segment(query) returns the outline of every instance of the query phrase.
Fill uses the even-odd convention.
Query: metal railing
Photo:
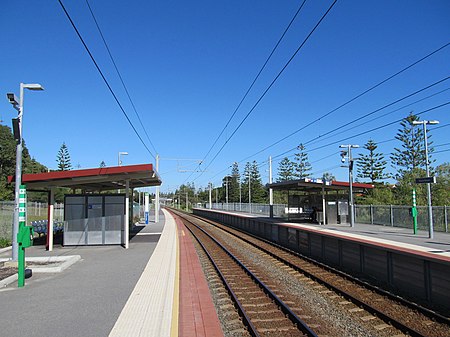
[[[380,225],[404,228],[412,228],[412,217],[410,213],[411,206],[391,205],[355,205],[355,222],[366,224]],[[249,213],[258,215],[269,216],[269,204],[253,204],[249,205],[245,203],[212,203],[212,209]],[[449,232],[449,214],[450,210],[449,206],[433,206],[433,216],[434,230],[441,232]],[[428,230],[428,206],[417,206],[418,214],[417,218],[419,230]],[[287,217],[287,205],[283,204],[274,204],[274,217]],[[209,208],[209,203],[200,206],[207,209]]]
[[[270,212],[270,205],[266,204],[254,203],[249,204],[247,203],[211,203],[212,209],[224,210],[228,211],[249,213],[254,214],[260,215],[269,216]],[[275,217],[285,217],[285,211],[287,206],[283,204],[273,204],[273,213]],[[209,208],[209,203],[201,207]]]
[[[355,205],[356,221],[360,223],[406,228],[412,228],[412,217],[410,213],[411,206],[391,205]],[[450,210],[448,206],[432,206],[434,230],[441,232],[449,232],[449,212]],[[418,230],[428,230],[428,206],[417,206],[418,215],[417,216]]]

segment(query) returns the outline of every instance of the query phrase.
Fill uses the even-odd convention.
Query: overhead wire
[[[405,118],[401,118],[380,126],[362,132],[327,144],[314,148],[308,151],[310,152],[324,148],[341,142],[368,133],[372,132],[377,130],[394,124],[402,121]],[[450,104],[450,102],[446,102],[437,106],[427,109],[416,114],[418,116],[430,111],[443,107]],[[272,157],[272,161],[276,161],[280,159],[285,155],[292,151],[290,150],[278,155]],[[338,151],[317,160],[311,162],[312,164],[336,155],[340,151]],[[450,126],[450,123],[439,125],[440,126],[433,127],[433,131],[446,127]],[[211,178],[213,179],[230,168],[231,168],[231,165],[226,168],[220,171],[215,175]],[[260,168],[268,164],[269,160],[265,160],[257,165]],[[396,140],[393,138],[377,142],[377,144],[380,144]],[[435,151],[434,153],[446,152],[446,149],[441,151]],[[247,159],[248,157],[240,161],[237,161],[237,163],[241,163]],[[441,144],[437,146],[443,146],[448,144]],[[294,156],[292,155],[287,158]],[[449,89],[445,89],[444,91]]]
[[[312,149],[308,150],[308,152],[312,152],[332,145],[340,143],[347,140],[375,131],[400,122],[405,118],[401,118],[393,121],[371,129],[363,131],[359,133],[328,143],[324,145],[319,146]],[[450,104],[450,101],[449,101],[430,108],[417,113],[415,114],[418,116],[431,111],[441,108]],[[272,157],[272,160],[276,160],[282,157],[293,150],[289,150],[282,153]],[[261,162],[261,165],[265,165],[269,160],[264,160],[266,161]],[[439,127],[435,127],[434,130]]]
[[[212,150],[237,112],[248,95],[251,90],[263,71],[270,60],[283,39],[306,2],[306,0],[304,0],[299,7],[287,26],[275,45],[267,58],[249,87],[242,98],[230,117],[225,125],[217,137],[204,157],[203,162]]]
[[[428,89],[450,79],[450,75],[440,80],[420,89],[413,92],[401,98],[387,104],[377,109],[363,115],[349,122],[344,123],[329,131],[322,135],[320,135],[307,141],[302,143],[303,145],[307,145],[313,142],[321,141],[323,139],[327,139],[331,137],[325,137],[344,127],[348,127],[348,126],[369,116],[386,108],[402,101]],[[286,151],[281,154],[284,155],[297,149],[297,146],[295,146]],[[360,123],[359,126],[364,125],[371,121],[365,121],[367,122]],[[332,136],[342,133],[340,132]],[[433,95],[429,96],[432,97]]]
[[[437,53],[441,51],[450,45],[450,43],[447,43],[442,46],[424,56],[423,57],[407,66],[367,89],[333,109],[312,121],[271,144],[267,146],[255,153],[245,159],[253,157],[271,148],[289,138],[301,131],[320,121],[321,120],[326,117],[346,106],[366,94],[377,88],[392,79],[425,60]]]
[[[156,153],[158,153],[147,132],[146,129],[143,124],[139,114],[133,101],[131,97],[127,87],[119,70],[108,45],[96,18],[90,5],[88,1],[89,0],[85,0],[92,17],[98,30],[104,44],[107,50],[109,56],[112,62],[120,80],[128,98],[138,119],[141,126],[150,144],[155,152]]]
[[[75,31],[96,68],[111,94],[125,117],[139,139],[150,155],[156,160],[156,158],[145,143],[135,127],[127,114],[109,83],[95,59],[80,33],[71,17],[63,4],[61,0],[58,0],[59,3]]]
[[[209,162],[209,163],[205,169],[207,169],[214,161],[228,143],[259,104],[268,92],[276,82],[279,78],[298,53],[303,47],[331,10],[334,6],[338,0],[334,0],[333,2],[319,20],[300,45],[297,49],[285,64],[276,76],[262,94],[256,102],[241,121],[214,156]]]
[[[202,162],[204,162],[207,157],[210,153],[232,120],[253,87],[263,71],[275,52],[278,47],[295,20],[306,2],[306,0],[303,0],[299,7],[287,26],[275,45],[269,55],[260,69],[242,98],[225,125],[203,158]],[[191,177],[193,173],[185,180],[186,181]],[[201,163],[197,166],[200,168]]]
[[[393,113],[401,110],[405,108],[426,100],[444,92],[450,90],[450,87],[433,94],[405,105],[394,110],[388,112],[362,123],[356,125],[351,128],[357,128],[361,126],[377,120],[381,118],[385,117]],[[346,127],[354,122],[346,124],[340,131],[328,136],[324,137],[323,136],[317,141],[322,141],[338,135],[349,131],[350,129]],[[380,110],[385,108],[381,108],[377,110]],[[303,144],[306,145],[307,143]],[[376,112],[378,111],[373,111]]]

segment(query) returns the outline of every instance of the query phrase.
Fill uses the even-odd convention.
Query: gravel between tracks
[[[313,289],[307,283],[299,282],[298,278],[284,270],[280,268],[275,259],[271,258],[262,259],[260,251],[246,244],[240,245],[236,245],[233,239],[227,235],[221,235],[221,238],[236,250],[241,256],[245,256],[246,260],[258,267],[264,273],[271,276],[272,282],[277,282],[277,287],[284,288],[285,292],[296,298],[296,302],[302,307],[309,311],[307,315],[313,317],[318,317],[322,321],[328,321],[328,327],[332,327],[332,330],[328,332],[329,335],[354,336],[358,336],[365,337],[374,336],[374,332],[361,325],[355,323],[354,318],[350,317],[348,311],[336,306],[336,303],[332,302],[327,298],[318,293],[317,289]]]

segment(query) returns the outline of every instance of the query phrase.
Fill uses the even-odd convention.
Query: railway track
[[[184,219],[184,223],[197,240],[211,261],[230,295],[235,303],[238,311],[251,336],[317,336],[293,311],[235,256],[219,242],[212,237],[206,232],[192,222]]]
[[[228,247],[243,263],[253,265],[248,268],[261,279],[276,296],[283,299],[285,303],[290,305],[294,315],[301,317],[303,322],[318,335],[343,335],[343,329],[347,329],[345,335],[357,335],[398,336],[402,335],[419,336],[450,336],[450,327],[448,318],[437,315],[418,306],[410,305],[399,298],[373,288],[350,277],[302,257],[297,254],[241,232],[205,219],[199,220],[195,216],[176,213],[192,225],[192,221],[202,228],[204,234],[209,233],[218,240],[225,242],[221,246]],[[259,265],[247,261],[247,256],[251,253],[236,253],[232,248],[244,243],[249,246],[254,247],[253,259],[259,260],[260,264],[269,264],[270,258],[275,266],[282,272],[301,283],[303,287],[310,290],[295,291],[283,289],[283,282],[271,279],[270,273]],[[349,321],[349,318],[340,318],[343,322],[334,321],[334,323],[326,320],[322,315],[316,313],[317,308],[299,307],[302,302],[294,293],[306,291],[315,290],[318,303],[316,306],[328,308],[330,317],[340,317],[341,315],[335,307],[339,307],[350,315],[355,323]],[[258,299],[253,298],[253,307]],[[237,239],[242,243],[236,243]]]

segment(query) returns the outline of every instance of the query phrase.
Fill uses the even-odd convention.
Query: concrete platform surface
[[[120,246],[94,246],[66,247],[57,246],[52,252],[47,252],[43,246],[30,247],[26,251],[26,256],[57,256],[80,255],[81,259],[61,273],[34,274],[26,283],[25,288],[18,288],[15,282],[0,290],[0,316],[1,336],[16,337],[27,336],[65,337],[108,336],[148,262],[158,242],[165,223],[165,216],[161,213],[160,220],[157,224],[151,223],[147,226],[139,226],[131,236],[130,247],[127,251]],[[0,253],[0,257],[10,257],[11,250]]]

